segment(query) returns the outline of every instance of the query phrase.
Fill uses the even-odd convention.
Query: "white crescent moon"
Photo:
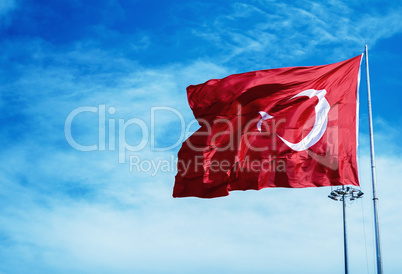
[[[303,91],[293,97],[288,100],[290,100],[297,97],[306,96],[310,98],[317,96],[318,100],[319,100],[315,108],[316,115],[314,125],[312,129],[307,136],[303,138],[300,142],[296,143],[292,143],[286,140],[277,134],[278,137],[288,146],[292,149],[296,151],[301,151],[306,150],[310,147],[317,143],[324,134],[327,127],[328,119],[328,113],[331,107],[325,97],[326,93],[325,89],[320,90],[310,89],[307,90]],[[261,125],[263,120],[270,119],[274,117],[260,110],[261,120],[257,124],[257,128],[261,133]]]

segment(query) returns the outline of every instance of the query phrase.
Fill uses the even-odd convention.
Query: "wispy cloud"
[[[297,62],[309,58],[313,55],[318,55],[329,62],[336,60],[343,59],[362,51],[365,40],[373,47],[379,39],[384,39],[402,31],[402,24],[400,18],[402,7],[393,8],[380,12],[367,11],[363,12],[350,8],[344,3],[340,1],[331,1],[320,3],[309,1],[301,1],[290,4],[271,1],[254,1],[250,3],[235,3],[227,13],[218,17],[211,22],[204,22],[201,28],[195,29],[194,33],[213,43],[223,51],[225,55],[223,63],[227,64],[235,58],[246,61],[247,66],[261,67],[267,64],[274,66]]]
[[[28,35],[23,30],[2,40],[0,111],[0,151],[0,272],[129,272],[202,273],[206,271],[239,273],[264,271],[298,273],[304,269],[306,273],[339,273],[343,267],[332,262],[342,260],[340,204],[327,200],[328,188],[288,190],[276,189],[232,193],[230,197],[210,200],[171,198],[175,172],[174,168],[158,173],[130,171],[129,155],[148,160],[169,160],[176,157],[178,146],[165,151],[152,151],[149,142],[153,137],[157,146],[169,146],[177,141],[180,123],[176,114],[166,111],[157,113],[156,130],[149,134],[147,146],[139,152],[127,152],[126,164],[118,164],[118,150],[111,150],[106,146],[105,151],[81,152],[70,147],[64,136],[64,125],[67,117],[74,109],[84,106],[115,108],[115,114],[106,113],[106,122],[135,118],[143,121],[151,129],[151,108],[160,106],[178,109],[187,123],[193,119],[185,93],[186,86],[241,71],[300,63],[317,55],[313,62],[338,61],[355,53],[366,38],[371,45],[402,30],[398,16],[400,8],[385,8],[376,13],[369,10],[359,12],[349,3],[334,1],[323,3],[304,1],[291,5],[272,1],[228,2],[227,6],[218,8],[215,16],[193,17],[174,12],[174,5],[169,9],[168,26],[162,25],[158,32],[145,28],[137,30],[135,24],[117,28],[120,18],[131,19],[129,9],[115,3],[99,5],[112,9],[94,9],[98,17],[83,27],[90,34],[70,35],[53,37],[44,29]],[[402,229],[396,208],[400,207],[400,154],[396,153],[378,153],[378,173],[385,252],[391,262],[387,266],[388,272],[397,272],[401,240],[395,232]],[[351,266],[357,273],[364,263],[360,204],[352,204],[348,209],[350,216],[351,255],[356,263]],[[73,122],[72,133],[78,142],[87,145],[98,144],[98,112],[78,115]],[[378,117],[375,124],[377,129],[376,140],[379,151],[396,150],[400,131]],[[369,168],[367,153],[362,153],[361,162],[362,189],[366,194],[364,201],[367,237],[371,231]],[[0,20],[14,24],[9,15],[18,8],[13,0],[0,3]],[[142,133],[137,126],[127,129],[127,142],[133,145],[141,141]],[[74,1],[73,6],[91,14],[93,5]],[[207,11],[216,2],[193,4],[202,11]],[[367,136],[363,135],[361,146],[367,151]],[[368,239],[369,256],[373,249],[372,241]],[[52,6],[52,16],[58,15]],[[106,143],[110,137],[106,131]],[[183,9],[191,4],[180,5]]]

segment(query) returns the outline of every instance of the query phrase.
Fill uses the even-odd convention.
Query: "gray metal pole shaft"
[[[342,196],[343,208],[343,224],[344,242],[344,254],[345,270],[345,274],[348,274],[348,261],[347,246],[347,242],[346,225],[346,206],[345,195]]]
[[[377,204],[378,200],[377,193],[376,181],[375,160],[374,148],[373,129],[372,117],[371,100],[370,84],[369,73],[368,52],[367,45],[365,45],[365,53],[367,84],[368,105],[369,125],[370,140],[371,162],[372,183],[373,193],[374,220],[375,226],[375,235],[376,247],[377,273],[382,274],[383,272],[381,253],[380,236],[378,215],[378,211]]]

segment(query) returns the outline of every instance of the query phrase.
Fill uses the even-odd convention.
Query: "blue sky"
[[[180,116],[187,126],[193,119],[186,97],[186,86],[241,72],[287,66],[318,65],[336,62],[361,54],[366,40],[369,47],[370,66],[377,162],[380,220],[385,273],[401,272],[402,235],[401,198],[402,155],[399,151],[399,138],[402,131],[400,114],[402,57],[399,52],[402,42],[402,4],[398,1],[295,1],[281,2],[270,0],[236,1],[123,1],[111,0],[89,1],[66,1],[3,0],[0,4],[0,111],[0,273],[205,273],[340,273],[343,268],[341,205],[327,198],[330,188],[306,189],[266,189],[259,191],[235,192],[224,198],[206,200],[193,198],[175,199],[171,196],[175,173],[168,165],[154,172],[150,163],[173,164],[182,140]],[[374,273],[373,234],[367,119],[365,74],[362,70],[361,90],[359,167],[362,189],[366,194],[364,199],[348,205],[348,224],[351,272],[356,273]],[[65,138],[65,124],[70,114],[79,107],[91,107],[97,111],[78,114],[72,122],[71,133],[77,143],[84,145],[98,145],[97,150],[85,152],[74,149]],[[119,163],[119,138],[125,134],[128,145],[142,147],[139,151],[125,151],[125,163]],[[99,114],[105,106],[105,149],[99,141]],[[130,167],[130,155],[142,160],[142,171]],[[129,120],[136,122],[121,132],[117,131]],[[108,134],[115,122],[116,134]],[[191,125],[188,132],[198,127]]]

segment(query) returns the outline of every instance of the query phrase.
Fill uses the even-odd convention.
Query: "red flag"
[[[358,91],[361,55],[351,59],[333,64],[319,66],[282,68],[231,75],[225,78],[210,80],[203,84],[189,86],[187,90],[189,104],[201,128],[184,142],[178,154],[178,171],[173,192],[173,197],[183,197],[192,196],[206,198],[225,196],[233,190],[261,189],[271,187],[298,188],[343,185],[359,185],[358,179],[356,153],[357,147]]]

